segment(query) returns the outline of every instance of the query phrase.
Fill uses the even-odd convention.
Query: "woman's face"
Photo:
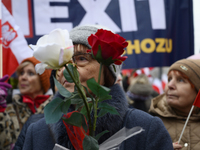
[[[182,113],[187,113],[189,112],[197,94],[197,93],[194,87],[193,89],[189,81],[181,75],[178,71],[174,71],[172,70],[168,75],[168,82],[165,89],[167,103],[173,108],[178,111]]]
[[[80,50],[76,50],[73,57],[73,61],[76,63],[78,68],[76,69],[78,70],[81,83],[83,86],[87,87],[87,85],[86,81],[91,78],[94,78],[98,83],[98,79],[100,64],[94,59],[93,59],[91,54],[90,53],[86,53],[87,49],[84,50],[78,47],[76,47]],[[63,75],[64,68],[63,68],[60,74],[60,79],[58,81],[65,87],[67,87],[63,84],[67,82],[66,86],[67,85],[69,85],[71,87]],[[104,83],[103,69],[102,67],[101,76],[100,84],[103,85]],[[89,92],[91,93],[90,89]],[[74,85],[72,86],[74,87]],[[74,88],[72,89],[74,90]]]
[[[33,64],[31,63],[29,63],[29,64],[22,68],[19,73],[18,82],[18,86],[21,94],[23,95],[27,95],[33,98],[34,98],[38,95],[43,95],[43,91],[39,76],[40,75],[36,74],[35,68]]]
[[[64,76],[63,73],[63,72],[65,68],[66,67],[63,67],[59,69],[56,71],[56,78],[62,86],[66,88],[69,92],[74,92],[74,85],[76,84],[68,82],[67,81]]]

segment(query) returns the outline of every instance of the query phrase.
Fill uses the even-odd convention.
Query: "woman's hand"
[[[174,150],[181,150],[182,148],[182,147],[179,143],[178,145],[178,141],[174,143],[173,142],[173,146]]]

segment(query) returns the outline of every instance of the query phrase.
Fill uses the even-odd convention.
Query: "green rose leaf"
[[[104,131],[98,134],[98,135],[94,138],[98,141],[100,137],[106,133],[110,132],[107,130]]]
[[[61,111],[65,114],[67,113],[69,108],[71,104],[71,100],[69,99],[65,101],[63,101],[63,103],[61,107]]]
[[[54,123],[56,123],[61,117],[63,113],[62,112],[62,108],[63,100],[60,98],[56,98],[50,102],[46,105],[44,109],[44,113],[45,119],[47,124]]]
[[[85,121],[86,121],[84,115],[78,112],[73,112],[71,116],[70,117],[70,118],[65,119],[67,118],[62,118],[65,122],[71,125],[77,126],[80,127],[82,126],[86,133],[87,131],[87,125]]]
[[[97,140],[90,136],[88,136],[86,135],[83,141],[83,149],[86,150],[99,150],[99,146]]]
[[[68,82],[72,83],[73,81],[70,75],[66,69],[66,68],[65,69],[63,72],[63,74],[65,78],[67,81]],[[67,64],[69,65],[64,67],[67,67],[68,67],[68,68],[72,74],[73,76],[73,65],[71,64]]]
[[[98,117],[101,117],[107,113],[119,115],[119,114],[116,109],[112,106],[109,105],[109,104],[102,102],[98,104],[100,105],[98,106],[100,110],[99,114],[98,112]]]
[[[88,120],[87,111],[85,106],[83,106],[80,112],[81,113],[86,117],[86,120]],[[90,111],[91,109],[90,114],[92,111],[93,104],[92,103],[88,103],[89,107]]]
[[[96,82],[94,78],[90,78],[92,79],[87,80],[87,85],[92,92],[98,97],[99,97],[99,99],[103,98],[108,95],[109,95],[110,89],[100,85]]]
[[[62,86],[55,78],[56,77],[53,77],[54,81],[55,84],[58,89],[60,94],[65,97],[70,97],[71,95],[71,93]]]

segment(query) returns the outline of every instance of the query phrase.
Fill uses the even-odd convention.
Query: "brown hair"
[[[193,89],[195,89],[195,88],[194,84],[190,81],[189,77],[180,71],[176,70],[171,70],[168,72],[168,76],[170,72],[173,71],[176,73],[180,73],[181,76],[187,80],[188,80],[188,81]]]
[[[50,87],[50,80],[51,70],[45,70],[43,74],[39,75],[39,76],[42,86],[44,93],[46,93]],[[24,59],[18,67],[17,70],[17,74],[19,78],[20,72],[25,66],[26,66],[31,63],[32,64],[35,66],[37,64],[41,62],[39,61],[34,57],[29,57],[25,59]]]

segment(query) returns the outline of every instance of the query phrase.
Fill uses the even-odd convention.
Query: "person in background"
[[[12,88],[12,86],[6,82],[10,76],[6,75],[4,77],[0,78],[0,149],[2,149],[2,150],[6,148],[6,149],[11,147],[10,143],[12,142],[12,136],[9,131],[10,131],[10,126],[14,125],[12,121],[11,123],[10,116],[6,113],[5,112],[7,106],[7,102],[6,99],[8,94],[8,90]]]
[[[183,59],[176,62],[170,66],[168,73],[168,82],[165,88],[165,93],[158,96],[151,100],[151,106],[149,111],[152,115],[157,116],[161,118],[170,135],[173,142],[174,149],[189,150],[200,150],[200,138],[199,134],[200,126],[200,108],[195,106],[188,123],[186,127],[180,142],[178,145],[178,141],[182,131],[188,115],[196,97],[198,92],[200,89],[200,59]]]
[[[128,109],[128,105],[125,94],[121,87],[117,84],[115,84],[117,77],[116,73],[113,69],[111,64],[111,67],[103,66],[102,75],[101,74],[100,84],[105,86],[111,89],[110,94],[113,98],[105,101],[105,102],[114,107],[115,107],[119,114],[120,115],[113,115],[109,113],[97,119],[97,126],[96,130],[95,135],[103,131],[108,130],[109,132],[104,134],[98,141],[99,145],[118,131],[124,126],[131,128],[137,126],[141,126],[146,131],[132,137],[124,142],[122,149],[131,150],[135,149],[140,150],[150,149],[159,150],[168,150],[172,149],[172,142],[167,131],[164,126],[162,122],[158,117],[154,117],[146,113],[139,110],[134,109],[132,111]],[[69,149],[74,150],[74,146],[69,139],[68,133],[64,124],[61,118],[57,123],[51,124],[46,124],[45,117],[36,122],[31,124],[28,128],[23,146],[23,150],[29,149],[36,150],[49,149],[53,149],[55,144],[56,143],[65,147]],[[93,77],[96,81],[98,78],[98,72],[100,65],[92,56],[91,53],[87,53],[88,49],[91,49],[91,47],[88,43],[87,39],[91,34],[95,34],[99,28],[99,26],[87,26],[80,26],[73,28],[70,32],[70,37],[74,44],[74,51],[73,62],[78,66],[78,70],[81,84],[87,87],[86,81]],[[62,71],[59,75],[58,79],[61,84],[66,88],[72,87],[71,83],[67,82],[64,76]],[[119,70],[119,66],[115,66],[116,70]],[[74,111],[74,107],[72,106],[72,107]]]
[[[8,133],[7,131],[7,134],[11,134],[11,143],[7,142],[7,147],[2,148],[5,149],[10,149],[11,144],[13,148],[13,146],[17,139],[20,133],[23,126],[29,117],[34,114],[39,114],[44,112],[44,108],[47,103],[51,100],[52,96],[50,95],[45,95],[49,89],[50,87],[50,75],[51,71],[47,70],[41,75],[36,74],[35,67],[36,63],[41,63],[36,59],[34,57],[30,57],[25,59],[24,59],[18,67],[16,71],[18,78],[18,86],[20,93],[13,96],[12,101],[13,102],[8,104],[4,113],[9,115],[7,116],[11,117],[9,119],[12,123],[9,127],[10,129]],[[0,143],[6,143],[5,139],[0,139],[3,141]],[[2,131],[6,130],[3,127]]]
[[[30,116],[23,126],[21,131],[15,144],[13,150],[22,150],[25,138],[26,133],[29,126],[31,124],[35,122],[44,117],[44,113],[40,113],[38,114],[34,114]],[[50,82],[50,86],[52,90],[53,94],[53,96],[58,97],[58,96],[62,98],[63,98],[58,92],[56,85],[55,87],[54,79],[52,78],[56,78],[58,81],[60,73],[62,69],[57,69],[59,70],[53,70],[51,71]],[[55,97],[51,98],[54,99],[54,98]],[[69,88],[68,90],[70,90]]]
[[[129,107],[138,109],[142,110],[146,112],[148,112],[150,107],[151,101],[151,99],[155,96],[153,96],[156,91],[153,90],[152,86],[149,81],[148,77],[144,74],[141,74],[136,77],[131,78],[130,84],[126,93],[129,104]],[[157,92],[157,97],[159,95]]]

